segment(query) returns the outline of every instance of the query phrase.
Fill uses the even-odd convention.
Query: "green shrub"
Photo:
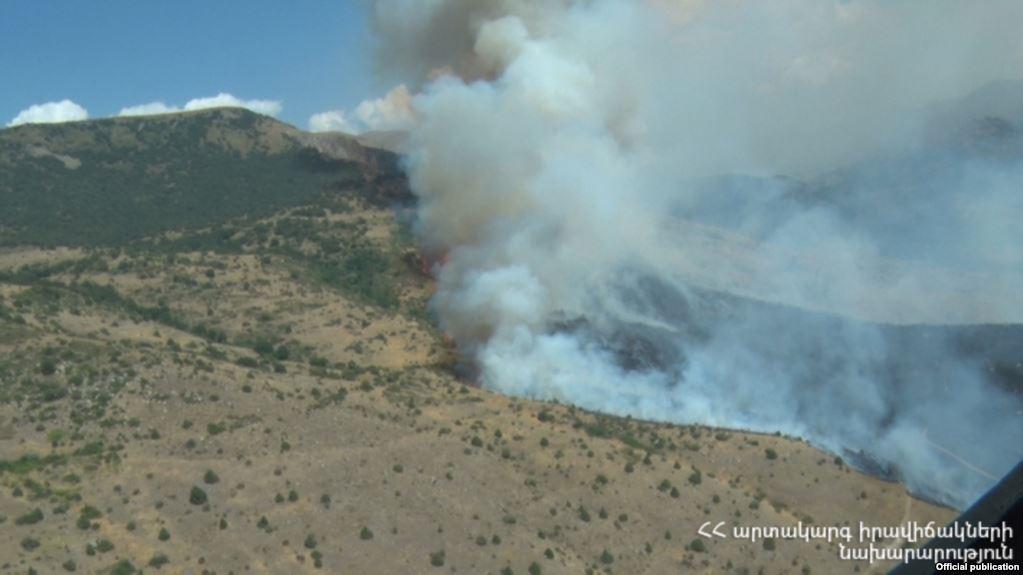
[[[110,575],[134,575],[137,571],[136,567],[128,560],[124,559],[112,566],[109,571]]]
[[[585,507],[580,506],[578,510],[578,518],[584,522],[591,522],[591,515]]]
[[[259,367],[259,362],[254,358],[247,356],[241,356],[236,360],[236,364],[243,367],[254,369]]]
[[[102,513],[96,508],[87,504],[81,509],[79,517],[76,522],[77,527],[82,530],[86,530],[92,527],[92,521],[102,516]]]
[[[445,550],[440,550],[430,554],[430,562],[431,566],[436,567],[442,567],[445,562]]]
[[[34,508],[32,511],[18,517],[14,520],[16,525],[32,525],[38,523],[43,520],[44,516],[40,508]]]
[[[51,358],[45,358],[40,362],[39,370],[42,375],[53,375],[56,371],[57,363]]]
[[[257,354],[264,357],[268,357],[272,355],[274,351],[274,347],[272,342],[265,339],[261,339],[254,343],[253,349]]]
[[[208,497],[205,491],[197,486],[193,486],[190,492],[189,498],[189,502],[193,505],[197,505],[197,506],[206,504],[208,501]]]

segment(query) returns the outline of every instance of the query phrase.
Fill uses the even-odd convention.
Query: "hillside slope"
[[[707,540],[696,533],[705,521],[744,525],[847,525],[949,520],[954,512],[913,498],[900,485],[869,477],[797,439],[702,427],[653,424],[492,394],[453,376],[454,353],[426,312],[433,281],[423,273],[408,231],[391,208],[404,190],[390,155],[352,146],[339,136],[315,137],[243,111],[219,112],[0,131],[6,165],[22,178],[41,173],[50,209],[57,205],[67,226],[48,226],[46,205],[27,203],[30,192],[15,191],[20,213],[3,212],[7,246],[0,253],[0,572],[170,573],[792,573],[883,572],[884,567],[840,561],[836,542]],[[70,203],[74,184],[108,207]],[[34,145],[82,163],[46,155],[23,152]],[[178,203],[158,203],[161,181]],[[119,143],[133,133],[140,143]]]

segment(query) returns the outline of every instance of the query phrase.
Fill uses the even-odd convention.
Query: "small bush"
[[[440,550],[430,554],[430,564],[435,567],[442,567],[445,562],[445,550]]]
[[[84,530],[91,528],[93,520],[102,516],[102,513],[96,508],[87,504],[81,509],[79,518],[76,522],[76,525],[79,529]]]
[[[205,491],[197,486],[193,486],[190,492],[189,498],[189,502],[193,505],[197,506],[206,504],[208,501],[208,497]]]
[[[122,560],[109,569],[110,575],[134,575],[137,571],[136,567],[128,560]]]
[[[584,522],[591,522],[591,515],[585,507],[580,507],[578,511],[578,518]]]
[[[53,375],[56,371],[57,366],[54,360],[50,358],[44,358],[40,364],[39,370],[42,375]]]
[[[40,508],[35,508],[30,512],[20,516],[15,519],[15,525],[32,525],[38,523],[43,520],[44,516]]]

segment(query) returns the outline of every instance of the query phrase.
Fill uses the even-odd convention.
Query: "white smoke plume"
[[[1023,322],[1020,247],[1023,243],[1019,117],[990,120],[1006,152],[956,148],[945,141],[991,142],[969,137],[978,117],[958,118],[964,96],[1023,71],[1023,38],[1014,28],[1023,18],[1023,4],[1012,0],[979,3],[785,0],[709,2],[610,0],[377,0],[374,6],[382,70],[415,87],[407,172],[420,202],[418,227],[425,251],[443,257],[434,309],[486,386],[503,392],[564,401],[592,409],[647,418],[793,433],[897,475],[913,488],[959,507],[969,503],[1023,455],[1023,423],[1018,396],[996,381],[972,353],[968,337],[914,324]],[[969,467],[949,459],[951,453],[970,458]]]
[[[377,131],[400,131],[407,130],[414,124],[414,116],[411,105],[412,97],[407,87],[400,84],[381,98],[362,101],[351,114],[343,110],[332,110],[312,115],[309,120],[309,129],[314,132],[338,131],[353,134],[358,134]]]

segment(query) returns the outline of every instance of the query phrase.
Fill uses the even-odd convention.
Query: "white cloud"
[[[190,100],[182,107],[168,105],[161,101],[153,102],[124,108],[119,112],[118,116],[134,116],[151,115],[198,110],[221,107],[231,107],[244,108],[260,114],[271,116],[277,116],[281,112],[283,107],[281,101],[267,100],[242,100],[229,93],[219,93],[218,95],[209,97],[197,98]]]
[[[236,107],[245,108],[257,113],[272,116],[276,116],[281,112],[283,107],[281,101],[265,100],[242,100],[228,93],[221,93],[215,96],[193,99],[186,103],[184,107],[185,111],[197,110],[220,107]]]
[[[314,132],[331,131],[340,131],[353,134],[375,131],[406,130],[416,121],[412,105],[412,96],[407,87],[400,84],[381,98],[366,100],[359,104],[351,114],[343,110],[333,110],[313,115],[309,120],[309,129]]]
[[[315,114],[311,116],[308,123],[310,131],[315,132],[324,132],[337,131],[347,133],[356,133],[358,129],[347,116],[343,110],[330,110],[322,113]]]
[[[86,109],[71,100],[66,99],[59,102],[50,102],[33,105],[22,111],[9,122],[7,126],[14,126],[33,123],[55,123],[84,120],[89,117]]]
[[[169,106],[162,102],[155,102],[122,108],[117,116],[139,116],[163,114],[181,111],[179,107],[173,106]]]

